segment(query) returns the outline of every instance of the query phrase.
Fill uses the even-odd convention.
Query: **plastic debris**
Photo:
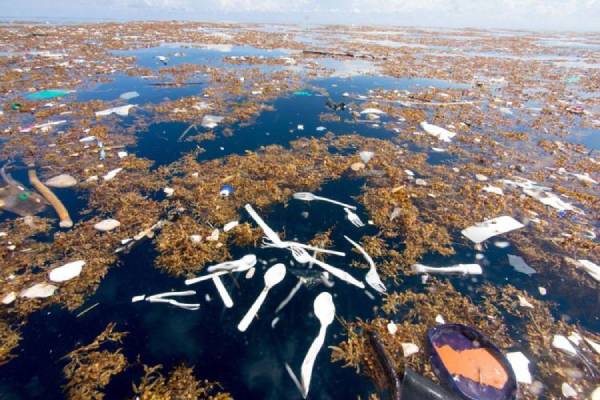
[[[346,218],[356,227],[364,227],[365,225],[360,219],[358,215],[353,212],[349,209],[347,208],[343,208],[346,213]]]
[[[104,181],[109,181],[116,177],[116,175],[122,171],[124,169],[122,168],[117,168],[110,171],[105,175],[103,177]]]
[[[577,354],[577,350],[573,345],[565,336],[561,335],[554,335],[552,342],[552,346],[557,349],[564,351],[566,353],[571,356],[576,356]]]
[[[494,236],[510,232],[524,227],[520,222],[509,216],[502,216],[493,219],[487,220],[483,222],[467,228],[460,232],[474,243],[480,243]]]
[[[28,171],[28,176],[31,183],[34,187],[52,206],[55,210],[60,220],[59,225],[62,228],[70,228],[73,226],[73,222],[67,210],[63,204],[57,196],[39,180],[35,171],[35,170],[30,168]]]
[[[310,385],[313,367],[317,356],[324,342],[327,328],[333,321],[335,316],[335,308],[331,294],[322,291],[315,299],[313,306],[315,316],[319,319],[320,325],[319,333],[312,343],[305,357],[301,367],[301,382],[303,390],[303,397],[306,398],[309,392]]]
[[[576,390],[569,384],[565,382],[561,385],[561,391],[564,397],[567,398],[577,398],[578,394]]]
[[[355,206],[350,205],[327,198],[315,195],[309,192],[298,192],[293,195],[294,199],[305,201],[315,201],[315,200],[328,202],[334,204],[338,205],[351,210],[356,210]]]
[[[208,129],[213,129],[219,125],[224,119],[225,118],[221,116],[209,115],[205,115],[202,120],[201,122],[201,126]]]
[[[234,193],[234,190],[232,186],[230,185],[223,185],[220,190],[219,195],[222,197],[227,197]]]
[[[188,291],[176,292],[169,292],[161,293],[146,297],[145,301],[152,303],[166,303],[185,310],[194,311],[200,309],[200,304],[196,303],[183,303],[171,298],[172,297],[183,297],[192,296],[196,294],[196,292],[192,290]]]
[[[68,263],[60,267],[54,269],[49,272],[49,280],[55,282],[62,282],[70,280],[80,275],[83,267],[86,263],[82,260],[72,262]]]
[[[75,92],[74,90],[54,89],[47,89],[49,90],[44,90],[32,93],[27,94],[25,97],[29,100],[35,101],[44,100],[48,100],[56,98],[62,97]]]
[[[131,91],[123,93],[119,96],[119,97],[124,100],[129,100],[140,96],[138,92],[136,91]]]
[[[381,279],[378,273],[374,262],[370,255],[365,251],[363,247],[356,242],[349,238],[348,236],[344,235],[344,238],[352,244],[363,256],[369,265],[369,270],[365,276],[365,280],[369,286],[370,286],[375,290],[380,293],[386,293],[386,288]]]
[[[271,267],[265,272],[264,279],[265,286],[259,296],[239,323],[237,327],[240,332],[245,332],[253,320],[265,299],[270,289],[282,281],[286,274],[286,268],[284,264],[278,263]]]
[[[94,227],[97,230],[102,232],[106,232],[111,231],[115,229],[121,225],[121,224],[118,220],[112,219],[105,219],[95,224]]]
[[[66,174],[61,174],[48,179],[45,183],[47,186],[55,188],[68,188],[77,185],[78,181],[70,175]]]
[[[429,123],[425,121],[420,123],[421,128],[428,134],[433,136],[444,142],[450,142],[452,138],[457,134],[447,130],[443,128]]]
[[[24,298],[28,298],[32,299],[37,298],[46,298],[52,296],[58,287],[48,283],[42,282],[44,283],[39,283],[32,286],[20,292],[19,296]]]
[[[514,372],[517,382],[527,384],[532,384],[532,377],[529,368],[530,360],[521,352],[511,352],[506,354],[506,358],[507,358]]]
[[[395,335],[398,329],[396,324],[392,322],[389,322],[386,326],[388,331],[391,335]]]
[[[121,116],[128,116],[131,109],[136,107],[138,106],[133,104],[130,104],[126,105],[115,107],[100,111],[98,111],[94,114],[98,117],[109,116],[109,115],[114,114]]]
[[[226,224],[223,226],[223,230],[224,232],[228,232],[233,229],[239,225],[239,222],[237,221],[230,221],[230,222]]]
[[[142,301],[144,301],[146,297],[145,295],[136,295],[138,296],[133,296],[131,302],[134,303]]]
[[[401,343],[401,346],[403,351],[403,355],[405,358],[415,354],[419,352],[419,348],[416,344],[412,343]]]
[[[519,302],[519,306],[522,307],[529,308],[533,309],[534,307],[526,298],[520,295],[517,296]]]
[[[530,267],[525,261],[522,257],[510,254],[507,255],[509,264],[511,266],[518,272],[529,275],[536,273],[536,270]]]
[[[432,267],[421,264],[413,264],[411,267],[412,271],[416,273],[439,274],[451,274],[474,275],[478,275],[482,274],[482,267],[478,264],[459,264],[446,267]]]
[[[16,300],[16,294],[15,292],[11,292],[7,294],[0,300],[0,302],[4,305],[8,305],[12,303]]]
[[[375,153],[371,151],[361,151],[359,154],[359,155],[361,159],[364,164],[368,164],[368,163],[373,157]]]
[[[163,192],[165,193],[166,197],[172,197],[174,195],[175,191],[174,189],[169,187],[165,187],[164,189],[163,187]]]

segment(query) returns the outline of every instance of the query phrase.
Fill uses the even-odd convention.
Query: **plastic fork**
[[[345,211],[347,215],[347,219],[355,226],[361,228],[359,227],[364,227],[365,225],[360,219],[358,215],[353,212],[349,209],[348,208],[344,208]]]
[[[373,260],[367,252],[359,244],[348,237],[349,236],[344,235],[344,238],[352,244],[363,256],[369,265],[370,267],[365,277],[366,282],[375,290],[381,293],[386,293],[386,288],[378,274],[376,268],[375,264]]]
[[[363,289],[365,288],[365,285],[361,282],[357,280],[350,274],[340,269],[323,262],[313,257],[304,249],[300,247],[290,247],[291,254],[298,263],[305,264],[311,262],[319,266],[323,269],[328,272],[332,275],[348,283]]]
[[[356,210],[355,206],[350,205],[328,198],[315,195],[309,192],[298,192],[293,195],[294,199],[305,201],[314,201],[316,200],[323,201],[338,205],[352,210]]]

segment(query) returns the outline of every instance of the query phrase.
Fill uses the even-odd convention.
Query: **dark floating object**
[[[26,189],[22,184],[17,181],[5,170],[6,164],[0,170],[0,210],[9,211],[22,217],[34,215],[44,211],[48,203],[44,198],[37,193]]]
[[[344,102],[336,103],[330,100],[327,100],[326,102],[326,106],[331,109],[335,111],[340,111],[344,110],[346,106]]]
[[[406,366],[402,380],[398,375],[394,367],[394,363],[384,346],[378,333],[372,330],[367,330],[366,333],[378,364],[383,372],[383,380],[385,387],[379,388],[380,392],[380,398],[384,400],[460,400],[455,395],[443,387],[436,384],[430,380],[418,374]]]
[[[515,398],[517,389],[516,377],[508,361],[497,347],[484,336],[473,328],[458,324],[445,324],[430,329],[427,334],[427,344],[430,355],[430,360],[434,370],[441,382],[465,399],[472,400],[507,400]]]

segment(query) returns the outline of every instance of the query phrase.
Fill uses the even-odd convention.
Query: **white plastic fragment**
[[[561,391],[564,397],[567,398],[577,398],[577,392],[572,386],[565,382],[561,385]]]
[[[8,305],[15,301],[16,297],[16,293],[14,291],[5,295],[0,302],[5,305]]]
[[[111,231],[115,229],[121,225],[121,224],[118,220],[114,219],[105,219],[95,224],[94,227],[97,230],[102,232],[106,232]]]
[[[360,157],[363,163],[366,164],[371,160],[374,155],[374,152],[370,151],[361,151],[359,154]]]
[[[120,116],[126,116],[129,114],[129,110],[137,106],[138,105],[129,104],[123,106],[115,107],[100,111],[96,112],[96,116],[100,117],[105,116],[107,116],[114,113]]]
[[[66,188],[74,186],[78,183],[76,179],[70,175],[66,174],[60,174],[49,179],[44,183],[48,186],[55,188]]]
[[[577,261],[580,267],[584,269],[593,279],[600,282],[600,266],[588,260],[582,259],[577,260]]]
[[[139,93],[135,91],[130,91],[128,92],[122,93],[119,97],[124,100],[129,100],[134,98],[139,97]]]
[[[517,295],[519,302],[519,306],[521,307],[534,309],[534,306],[524,297],[520,295]]]
[[[600,344],[588,338],[584,337],[585,342],[597,353],[600,354]]]
[[[302,131],[304,130],[304,125],[302,124],[298,124],[297,126],[297,130]]]
[[[201,122],[201,126],[208,129],[212,129],[218,126],[218,124],[222,122],[225,118],[221,116],[209,115],[205,115],[202,120]]]
[[[388,331],[391,335],[395,335],[398,329],[396,324],[393,322],[389,322],[387,325],[387,329]]]
[[[477,180],[481,182],[488,181],[489,179],[488,177],[482,174],[476,174],[475,177]]]
[[[164,189],[163,187],[163,192],[165,193],[166,197],[172,197],[174,194],[175,190],[173,188],[169,187],[165,187]]]
[[[510,242],[506,241],[495,241],[494,244],[495,247],[503,249],[508,247],[510,246]]]
[[[522,257],[510,254],[507,255],[509,264],[511,266],[518,272],[529,275],[536,273],[536,270],[530,267],[525,261]]]
[[[427,133],[437,138],[442,141],[446,142],[450,142],[452,138],[457,134],[447,130],[443,128],[429,123],[425,121],[420,123],[421,128]]]
[[[538,290],[541,296],[545,296],[547,294],[547,290],[543,287],[538,287]]]
[[[211,241],[217,241],[219,238],[219,231],[218,229],[214,229],[211,234],[210,236],[206,237],[206,240]]]
[[[128,156],[128,152],[126,151],[119,151],[118,153],[117,151],[117,156],[121,159],[122,159]]]
[[[600,387],[598,387],[591,393],[590,398],[590,400],[600,400]]]
[[[441,324],[445,324],[445,321],[443,317],[439,314],[435,317],[435,319],[436,323]]]
[[[138,296],[133,296],[131,301],[132,303],[139,302],[145,300],[146,296],[144,295],[136,295]]]
[[[80,275],[82,268],[85,264],[85,261],[81,260],[71,262],[59,267],[54,269],[49,272],[49,279],[54,282],[62,282],[70,280]]]
[[[506,357],[510,364],[512,368],[518,383],[532,384],[532,377],[529,368],[530,361],[527,358],[522,352],[511,352],[506,354]]]
[[[488,185],[482,189],[484,191],[490,193],[496,194],[502,196],[504,195],[504,193],[502,189],[498,187],[490,185]]]
[[[123,168],[117,168],[110,171],[105,175],[103,177],[104,181],[109,181],[113,179],[117,174],[123,170]]]
[[[411,266],[412,271],[417,273],[440,274],[451,274],[474,275],[478,275],[482,274],[482,267],[478,264],[459,264],[446,267],[432,267],[417,263]]]
[[[224,225],[223,230],[225,232],[227,232],[233,229],[239,225],[239,222],[237,221],[232,221]]]
[[[245,279],[252,279],[255,274],[256,270],[256,268],[252,267],[247,271],[245,275]]]
[[[427,182],[424,179],[418,178],[415,180],[415,184],[419,186],[427,186]]]
[[[403,353],[404,357],[408,357],[419,352],[419,348],[416,344],[412,343],[401,343],[401,346],[403,350]]]
[[[190,235],[190,240],[193,242],[191,243],[197,244],[201,243],[202,239],[202,237],[201,235],[193,234],[195,235]]]
[[[494,236],[506,233],[524,227],[520,222],[509,216],[502,216],[482,222],[467,228],[460,232],[474,243],[480,243]]]
[[[54,285],[48,283],[42,282],[44,283],[39,283],[32,286],[20,292],[19,296],[21,297],[33,299],[36,298],[46,298],[52,296],[58,287]]]
[[[568,354],[568,355],[573,356],[577,355],[577,351],[575,347],[573,345],[565,336],[561,335],[554,335],[552,342],[552,346],[557,349],[561,350]]]
[[[366,108],[359,113],[364,114],[369,114],[382,115],[387,113],[377,108]]]

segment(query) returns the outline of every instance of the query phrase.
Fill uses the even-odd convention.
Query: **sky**
[[[504,28],[512,29],[600,31],[600,0],[28,0],[24,1],[0,0],[0,18],[5,19],[37,19],[83,21],[106,20],[180,20],[319,24],[323,23],[410,26],[447,27]]]

